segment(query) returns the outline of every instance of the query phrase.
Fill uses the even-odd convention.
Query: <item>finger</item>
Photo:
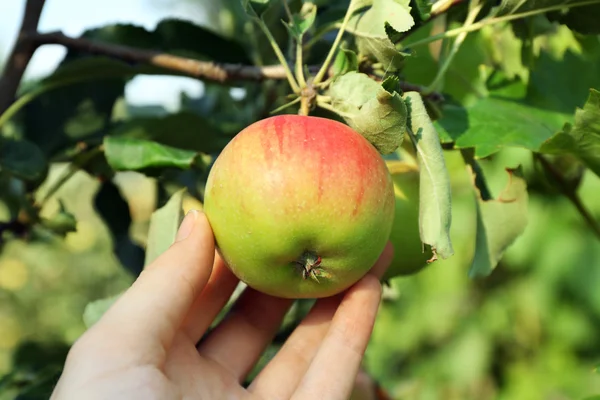
[[[233,306],[224,320],[200,343],[198,350],[201,355],[215,361],[228,370],[240,382],[245,378],[275,335],[286,313],[294,300],[274,297],[261,293],[248,287],[244,291],[240,297]]]
[[[389,267],[393,259],[394,255],[394,249],[392,243],[388,241],[378,260],[369,272],[371,274],[375,276],[379,279],[381,279]]]
[[[345,293],[343,293],[335,296],[318,300],[312,309],[290,336],[276,355],[263,369],[247,389],[265,399],[271,399],[290,398],[307,370],[329,329],[331,321]],[[389,266],[393,255],[393,248],[389,242],[381,255],[368,273],[380,278]]]
[[[347,292],[335,314],[328,331],[303,378],[291,398],[296,400],[311,399],[317,398],[327,400],[348,399],[352,391],[359,368],[372,331],[381,296],[382,289],[378,279],[373,274],[368,274]]]
[[[120,341],[138,349],[154,348],[158,345],[167,350],[195,299],[208,280],[211,273],[215,251],[213,234],[208,221],[203,213],[193,211],[187,214],[182,223],[175,243],[143,271],[134,283],[107,312],[99,322],[97,329],[106,328],[117,335]]]
[[[213,267],[213,271],[208,282],[200,294],[194,302],[183,324],[183,330],[194,343],[197,342],[206,331],[230,298],[236,287],[239,282],[239,280],[228,268],[218,253],[215,253],[215,259]]]

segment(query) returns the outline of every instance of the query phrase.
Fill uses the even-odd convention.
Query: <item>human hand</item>
[[[50,400],[91,399],[244,399],[347,399],[351,393],[360,364],[371,333],[381,296],[379,278],[392,260],[392,248],[389,244],[371,271],[359,282],[342,294],[318,300],[278,353],[246,389],[241,384],[273,338],[293,300],[272,297],[247,287],[223,321],[197,344],[226,303],[239,282],[215,252],[213,233],[203,212],[190,212],[184,219],[174,244],[154,262],[147,267],[134,283],[96,323],[78,339],[69,352],[62,375]]]

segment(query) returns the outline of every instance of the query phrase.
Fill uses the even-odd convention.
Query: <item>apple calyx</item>
[[[295,262],[299,267],[301,271],[303,279],[308,279],[309,277],[318,283],[319,283],[319,277],[324,277],[326,278],[330,276],[324,269],[321,265],[322,259],[319,255],[312,251],[305,251]]]

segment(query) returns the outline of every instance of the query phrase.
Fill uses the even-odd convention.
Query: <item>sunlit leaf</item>
[[[528,199],[527,186],[520,169],[507,169],[509,176],[509,182],[497,199],[483,199],[480,192],[476,187],[477,228],[475,242],[475,254],[469,272],[469,277],[481,277],[489,275],[501,259],[505,251],[524,231],[528,223],[527,212]],[[475,172],[471,168],[471,173]]]
[[[161,208],[155,211],[151,216],[146,251],[145,265],[152,263],[155,259],[171,246],[174,241],[180,224],[183,218],[183,198],[185,193],[185,189],[181,189],[173,194],[166,204]]]
[[[335,80],[331,87],[330,92],[333,106],[350,126],[367,138],[382,154],[388,154],[396,150],[402,143],[406,127],[406,106],[398,93],[394,91],[388,91],[364,74],[355,72],[349,72]]]
[[[407,116],[406,106],[400,95],[396,92],[389,92],[382,89],[377,95],[362,106],[358,112],[352,118],[348,118],[348,124],[368,139],[377,149],[382,154],[389,154],[395,151],[402,143],[405,131]]]
[[[419,92],[405,92],[404,97],[408,111],[408,123],[411,129],[410,135],[416,148],[420,173],[420,201],[419,214],[420,233],[422,242],[430,245],[434,253],[434,259],[438,255],[445,259],[452,256],[454,252],[449,233],[452,219],[451,200],[451,190],[448,172],[446,168],[445,161],[438,134],[428,114]]]
[[[302,36],[311,28],[315,21],[317,11],[317,7],[311,3],[305,3],[301,10],[299,14],[294,14],[291,21],[286,24],[286,26],[293,37],[294,37],[298,40],[301,40]]]
[[[470,107],[466,108],[456,104],[447,104],[442,108],[443,117],[435,123],[444,142],[454,142],[457,148],[466,148],[475,147],[477,157],[484,157],[499,151],[503,146],[520,147],[536,151],[549,138],[557,132],[569,115],[545,110],[529,106],[520,101],[493,96],[481,100]]]
[[[374,0],[372,7],[363,13],[357,15],[351,19],[348,25],[348,31],[355,35],[358,48],[360,53],[375,59],[384,65],[386,69],[391,67],[398,68],[401,66],[405,55],[397,49],[390,39],[388,33],[388,27],[397,32],[403,32],[407,31],[414,25],[414,21],[410,13],[409,0]]]
[[[366,102],[375,97],[383,89],[379,84],[365,74],[357,72],[349,72],[344,75],[339,77],[333,82],[329,91],[334,107],[338,108],[342,111],[347,112],[351,112],[363,106]]]
[[[575,114],[575,121],[573,125],[567,124],[564,126],[563,130],[550,138],[541,146],[540,152],[544,153],[557,154],[568,153],[576,156],[593,171],[600,176],[600,92],[591,88],[590,93],[587,101],[582,109],[578,109]]]

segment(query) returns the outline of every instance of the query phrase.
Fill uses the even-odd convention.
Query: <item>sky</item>
[[[190,12],[190,7],[181,2],[165,0],[103,0],[99,1],[81,0],[47,0],[40,20],[39,31],[44,32],[60,30],[68,36],[77,36],[87,29],[113,23],[130,23],[143,26],[148,29],[153,29],[160,20],[169,17],[191,19],[190,16],[195,16],[194,22],[202,24],[202,15]],[[193,96],[197,96],[202,93],[202,83],[189,78],[175,77],[138,76],[129,83],[126,89],[127,100],[133,105],[150,105],[161,104],[171,111],[176,110],[179,104],[179,92],[184,91]],[[0,54],[5,57],[15,40],[24,10],[25,0],[0,0]],[[25,73],[26,78],[40,77],[48,74],[56,67],[66,52],[62,46],[46,45],[37,50]]]

